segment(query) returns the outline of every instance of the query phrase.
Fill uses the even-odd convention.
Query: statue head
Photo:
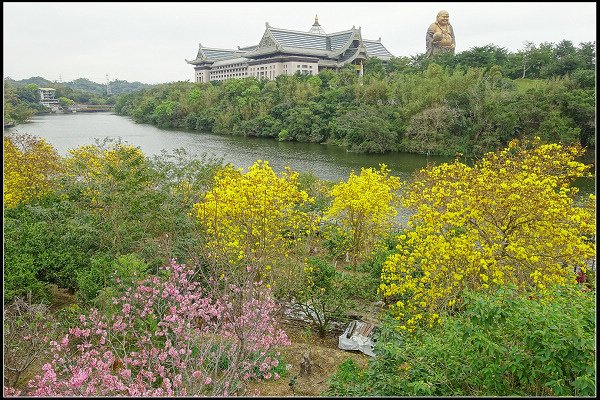
[[[449,14],[447,11],[443,10],[442,10],[440,11],[439,11],[436,17],[436,20],[438,24],[443,25],[447,25],[449,22]]]

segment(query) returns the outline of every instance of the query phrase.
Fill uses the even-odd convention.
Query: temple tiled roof
[[[381,40],[366,40],[362,39],[360,30],[353,27],[349,30],[327,34],[321,29],[316,17],[315,23],[309,32],[305,32],[271,27],[267,22],[265,32],[259,44],[254,46],[238,47],[238,50],[209,48],[200,45],[196,59],[186,62],[196,65],[224,61],[228,64],[233,63],[232,59],[241,59],[245,62],[256,57],[263,58],[272,54],[282,54],[303,55],[325,59],[336,60],[342,64],[350,61],[358,55],[362,57],[376,57],[387,61],[394,56],[381,44]],[[354,40],[359,40],[359,46],[351,45]],[[359,51],[362,47],[363,51]]]
[[[306,48],[327,51],[327,37],[323,34],[294,31],[274,28],[269,28],[272,36],[275,39],[279,45],[286,47]]]
[[[335,51],[341,49],[350,39],[352,35],[353,31],[349,30],[344,32],[336,33],[329,35],[330,41],[330,50]]]
[[[368,57],[375,57],[387,59],[393,57],[393,56],[379,41],[369,40],[363,40],[363,43],[366,49]]]
[[[358,38],[363,44],[369,57],[375,57],[388,59],[394,56],[382,45],[380,41],[362,39],[360,36],[360,29],[353,28],[349,30],[330,34],[320,33],[303,32],[271,27],[267,25],[267,30],[263,37],[269,37],[276,41],[272,45],[285,52],[294,52],[303,49],[314,55],[321,55],[331,57],[336,57],[348,48],[353,37]],[[251,57],[252,53],[261,54],[267,52],[266,48],[259,46],[256,50],[248,52]]]
[[[239,55],[239,51],[235,50],[219,49],[203,48],[204,55],[207,60],[218,60],[227,59],[235,57]]]
[[[226,49],[210,48],[199,45],[199,49],[197,54],[196,59],[189,61],[185,61],[191,64],[199,64],[205,62],[212,62],[221,60],[225,60],[239,57],[246,53],[247,51],[240,49],[236,50],[230,49]]]

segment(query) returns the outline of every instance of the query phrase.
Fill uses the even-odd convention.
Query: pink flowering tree
[[[195,269],[173,262],[158,276],[148,277],[123,290],[122,295],[113,299],[111,312],[99,313],[97,309],[79,317],[79,324],[60,340],[51,342],[52,361],[43,366],[43,376],[37,376],[29,382],[29,396],[213,396],[243,395],[248,380],[279,379],[273,370],[278,364],[278,346],[290,344],[285,332],[277,328],[273,318],[276,306],[268,290],[260,283],[249,281],[245,287],[230,285],[223,281],[201,284],[195,280]]]

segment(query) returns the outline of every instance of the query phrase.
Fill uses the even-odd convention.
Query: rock
[[[311,375],[312,371],[312,362],[311,358],[310,351],[305,351],[303,354],[303,359],[300,363],[300,375],[302,376],[307,375]]]

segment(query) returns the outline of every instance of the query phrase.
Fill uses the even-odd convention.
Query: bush
[[[394,338],[388,336],[397,334],[397,325],[389,322],[382,326],[388,337],[378,337],[375,348],[376,357],[359,380],[346,380],[342,388],[334,383],[330,389],[331,395],[340,395],[350,392],[366,396],[583,396],[595,396],[595,364],[595,293],[582,290],[582,285],[570,285],[566,287],[554,287],[549,297],[522,294],[515,287],[496,290],[491,293],[468,292],[461,313],[445,320],[439,328],[424,330]]]
[[[350,308],[352,304],[350,299],[346,297],[347,287],[347,281],[342,274],[335,269],[331,264],[319,259],[309,259],[305,267],[300,287],[296,287],[292,289],[295,300],[295,305],[316,324],[320,335],[324,336],[330,325],[333,319],[337,319],[344,318],[345,311]]]
[[[76,272],[87,269],[91,255],[97,250],[97,233],[93,217],[70,201],[51,195],[5,210],[5,216],[5,301],[10,301],[14,295],[24,296],[28,291],[32,291],[34,303],[49,299],[47,292],[43,288],[43,284],[50,283],[72,290],[77,287]]]
[[[79,289],[77,293],[78,299],[84,303],[91,303],[102,292],[105,303],[109,303],[111,299],[111,294],[115,295],[118,287],[127,286],[132,286],[135,281],[143,278],[148,274],[149,266],[136,254],[128,254],[111,261],[109,257],[98,255],[92,259],[90,267],[77,272],[77,282]]]
[[[59,325],[46,304],[32,304],[32,299],[30,295],[26,300],[18,297],[3,309],[3,351],[4,387],[13,387],[17,385],[20,377],[26,373],[37,362],[44,359],[48,352],[47,342],[59,333]]]
[[[226,292],[216,283],[201,285],[194,280],[197,270],[173,262],[157,275],[136,282],[119,297],[111,299],[118,312],[101,315],[95,308],[79,316],[77,322],[61,340],[49,342],[53,360],[42,367],[43,374],[35,377],[29,384],[31,396],[222,396],[243,394],[247,380],[271,379],[271,370],[279,365],[277,347],[290,344],[285,332],[276,327],[274,317],[276,306],[269,292],[256,283],[247,281],[245,286],[228,285]],[[270,359],[269,352],[275,352]]]
[[[356,383],[363,380],[362,375],[363,370],[350,358],[338,365],[338,366],[335,372],[328,381],[329,387],[323,394],[325,396],[352,397],[364,395]]]

